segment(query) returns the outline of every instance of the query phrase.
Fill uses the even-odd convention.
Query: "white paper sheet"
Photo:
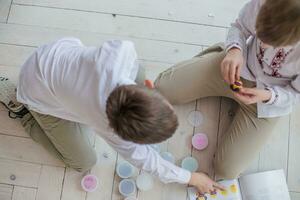
[[[239,179],[243,200],[290,200],[290,198],[287,185],[285,176],[283,170],[273,170],[275,171],[271,171],[265,172],[249,175],[244,176],[240,178]]]

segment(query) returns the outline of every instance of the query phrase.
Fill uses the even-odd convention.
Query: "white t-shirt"
[[[85,124],[90,126],[118,152],[126,159],[139,168],[159,177],[164,183],[173,182],[186,183],[190,180],[191,173],[174,165],[171,163],[162,159],[159,154],[148,145],[141,145],[125,141],[112,132],[108,126],[108,122],[105,111],[106,101],[109,95],[116,86],[134,84],[138,69],[137,55],[133,43],[129,41],[114,40],[105,42],[101,47],[85,47],[78,38],[64,38],[52,43],[41,46],[32,54],[22,66],[19,79],[17,94],[18,101],[27,105],[32,110],[40,113],[54,116],[60,118]]]

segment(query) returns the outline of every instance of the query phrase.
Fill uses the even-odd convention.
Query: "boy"
[[[95,164],[97,159],[95,151],[89,141],[87,132],[86,125],[91,127],[125,158],[137,167],[157,176],[165,183],[176,182],[184,184],[188,183],[197,187],[201,193],[212,192],[220,186],[202,173],[191,173],[164,160],[148,144],[161,142],[172,136],[178,125],[177,118],[171,105],[157,91],[141,86],[137,86],[134,81],[138,72],[137,56],[133,44],[127,41],[109,41],[104,43],[101,48],[83,46],[80,40],[73,38],[66,38],[41,46],[32,54],[22,66],[17,89],[17,95],[18,103],[15,99],[14,87],[4,78],[0,83],[0,99],[12,113],[18,117],[22,117],[22,123],[29,134],[37,141],[44,145],[48,150],[57,155],[69,166],[79,171],[87,171]],[[31,113],[24,114],[24,106],[18,102],[24,103]]]
[[[300,27],[300,0],[252,0],[247,3],[241,11],[237,20],[231,26],[225,45],[216,45],[209,48],[192,59],[181,63],[160,74],[156,81],[156,88],[173,103],[185,103],[195,99],[212,96],[221,96],[230,98],[239,103],[239,108],[227,132],[222,139],[215,158],[215,166],[217,177],[231,179],[238,177],[248,166],[260,151],[274,131],[278,122],[282,117],[291,113],[294,106],[300,102]],[[234,92],[229,89],[229,85],[241,79],[244,85],[238,92]]]

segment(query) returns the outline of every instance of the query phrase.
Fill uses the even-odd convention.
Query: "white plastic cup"
[[[119,184],[119,190],[120,194],[121,194],[126,197],[128,197],[134,195],[136,192],[136,185],[134,180],[132,179],[123,179]]]
[[[175,162],[175,157],[169,152],[163,152],[162,151],[161,156],[163,159],[168,161],[174,164]]]
[[[143,174],[138,175],[136,181],[137,188],[142,191],[148,191],[152,189],[153,187],[153,181],[154,183],[152,176],[146,173],[141,173]]]
[[[117,166],[116,171],[119,177],[124,179],[132,177],[134,173],[134,167],[129,163],[125,161],[120,163]]]
[[[197,160],[195,158],[191,157],[187,157],[183,159],[181,163],[181,166],[182,168],[187,170],[191,172],[196,172],[199,166]]]

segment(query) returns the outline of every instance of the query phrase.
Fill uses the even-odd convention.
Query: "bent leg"
[[[47,136],[36,120],[34,118],[31,113],[27,113],[22,119],[21,117],[21,123],[25,130],[31,137],[34,141],[42,145],[49,153],[55,157],[62,158],[61,154],[59,153]]]
[[[175,104],[186,103],[203,97],[216,96],[224,96],[232,98],[234,97],[230,91],[229,87],[223,80],[220,70],[220,65],[225,55],[224,51],[221,47],[215,46],[201,53],[197,56],[189,60],[179,63],[165,71],[161,73],[158,77],[155,82],[155,86],[157,90],[161,92],[171,103]]]
[[[226,179],[233,179],[238,177],[251,163],[259,153],[270,137],[274,131],[276,125],[280,118],[257,118],[256,104],[248,106],[244,105],[240,106],[228,131],[224,135],[218,148],[216,155],[214,164],[217,178]]]
[[[91,131],[84,125],[66,120],[61,119],[51,116],[38,113],[31,111],[34,118],[38,123],[38,124],[43,131],[45,135],[49,140],[52,145],[51,145],[59,154],[61,158],[65,163],[68,166],[75,169],[75,170],[84,172],[90,169],[95,165],[97,161],[97,157],[91,141]],[[36,125],[34,125],[31,131],[32,137],[41,137],[45,138],[39,134],[34,134]]]

